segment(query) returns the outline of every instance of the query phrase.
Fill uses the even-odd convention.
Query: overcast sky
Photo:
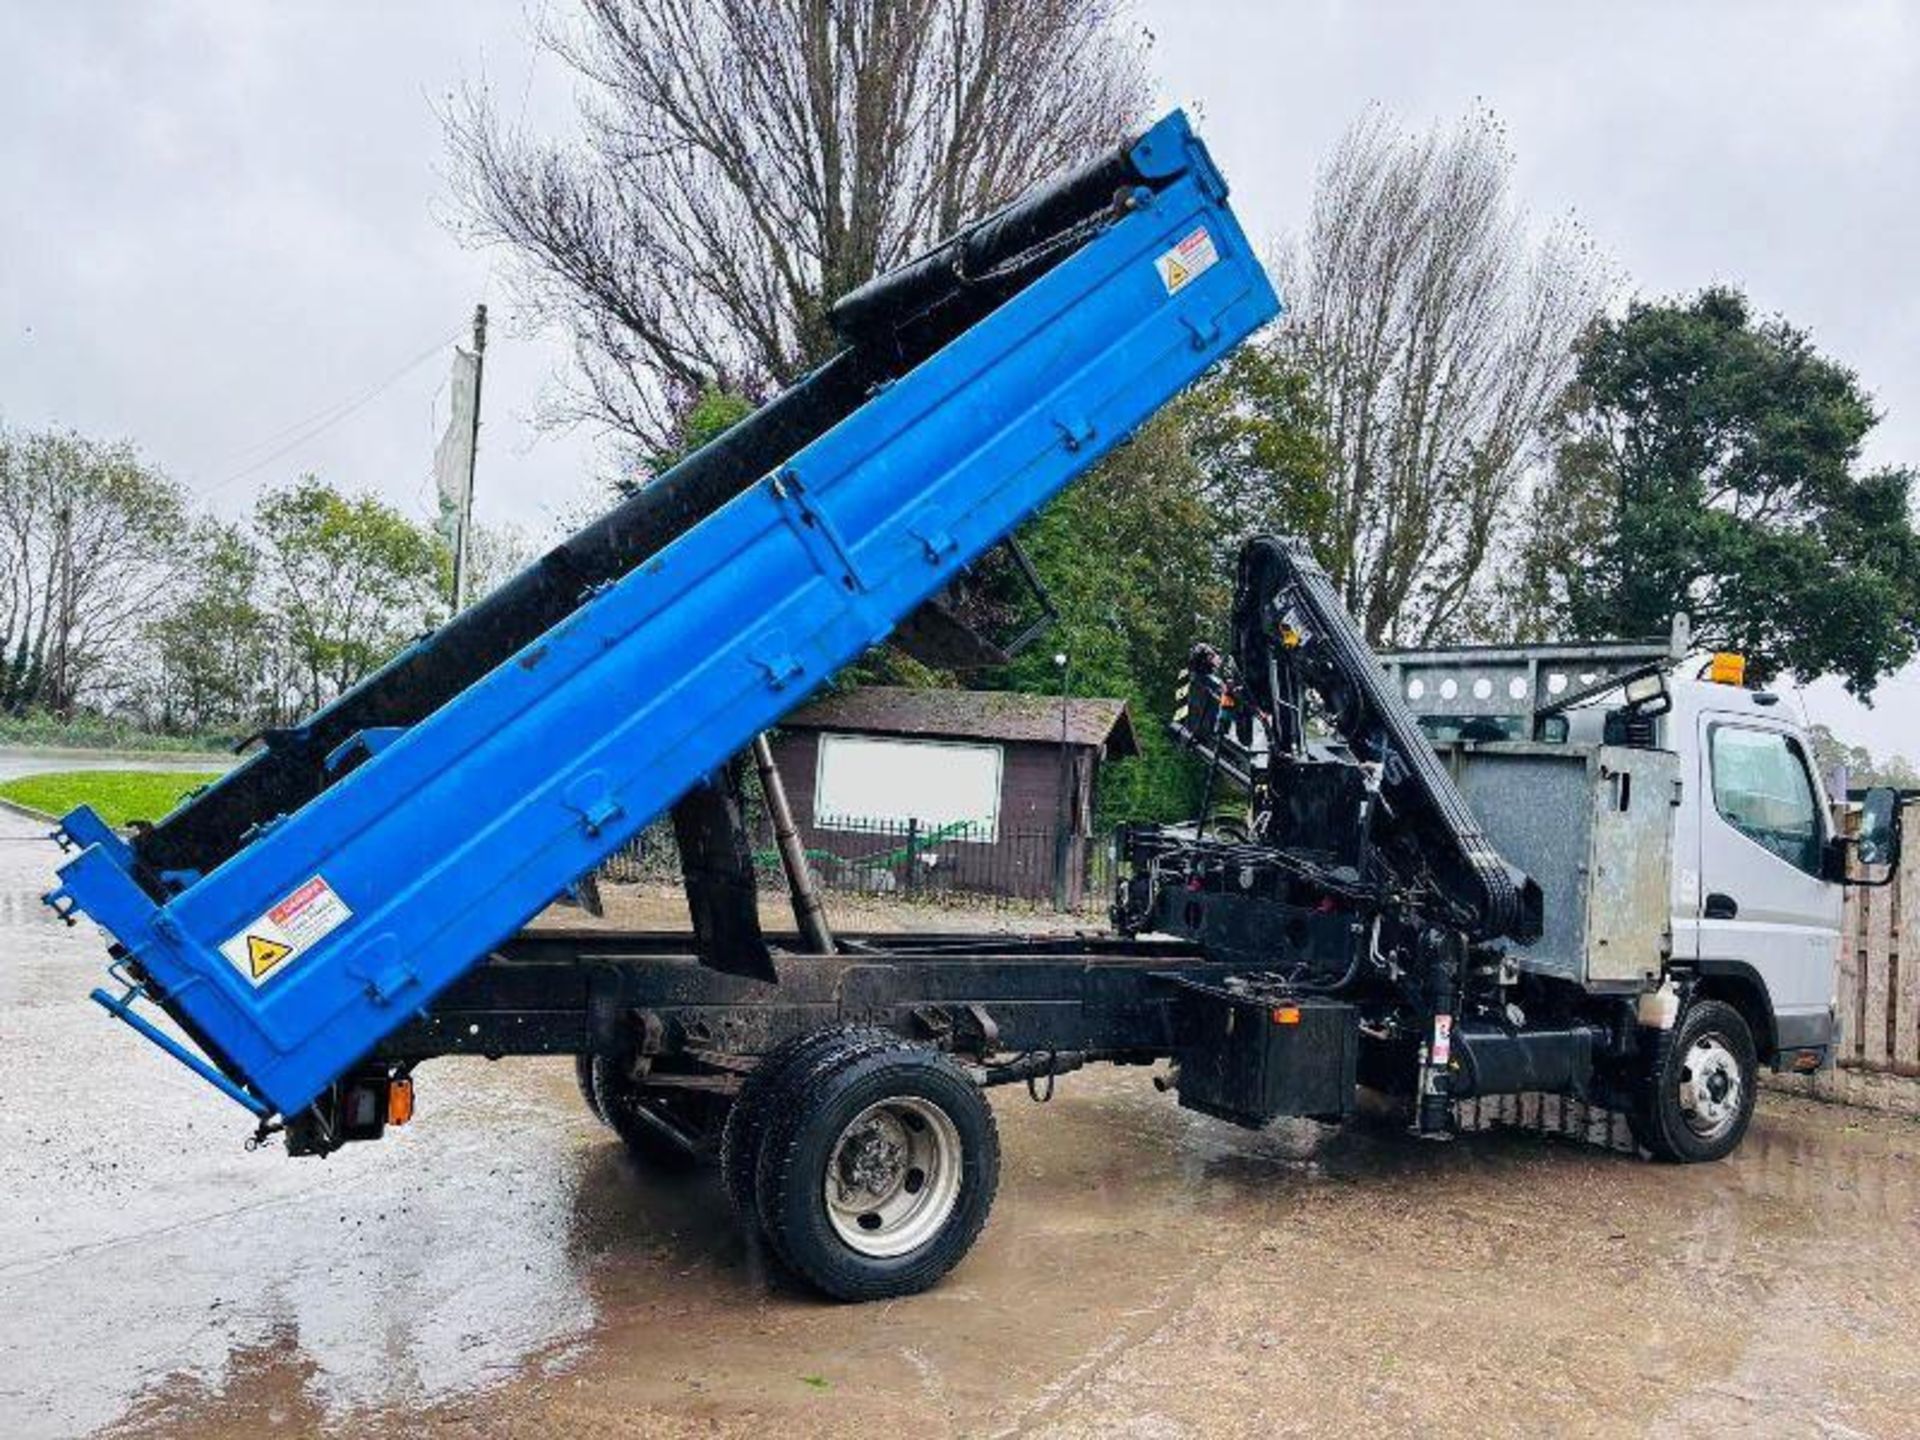
[[[478,512],[546,535],[592,493],[600,459],[592,436],[542,434],[532,420],[567,351],[552,337],[517,333],[490,257],[462,250],[445,231],[444,149],[434,107],[462,78],[484,78],[533,131],[559,133],[570,119],[565,74],[527,43],[527,14],[518,3],[40,3],[0,0],[0,422],[128,438],[222,513],[238,514],[258,489],[309,470],[428,514],[430,450],[445,413],[446,347],[483,297],[493,304]],[[1642,294],[1668,295],[1727,280],[1812,332],[1820,347],[1860,372],[1886,417],[1870,449],[1875,462],[1920,463],[1920,8],[1900,0],[1531,3],[1149,0],[1139,5],[1166,100],[1194,109],[1256,236],[1279,236],[1301,223],[1319,156],[1368,102],[1384,102],[1412,125],[1453,117],[1481,100],[1505,120],[1519,162],[1518,191],[1540,217],[1574,211]],[[1869,713],[1824,684],[1807,692],[1811,715],[1880,750],[1920,755],[1920,668],[1888,682]]]

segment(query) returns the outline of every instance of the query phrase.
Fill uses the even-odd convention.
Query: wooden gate
[[[1902,817],[1907,841],[1901,865],[1888,886],[1847,890],[1837,967],[1837,993],[1842,1033],[1838,1062],[1844,1067],[1920,1077],[1920,804],[1907,804]]]
[[[1836,1070],[1806,1077],[1778,1077],[1774,1083],[1781,1088],[1837,1101],[1920,1115],[1920,1008],[1920,800],[1904,807],[1903,822],[1906,841],[1901,865],[1888,886],[1847,889],[1836,967],[1836,994],[1840,1028]],[[1851,828],[1856,817],[1844,813],[1837,817],[1842,827]]]

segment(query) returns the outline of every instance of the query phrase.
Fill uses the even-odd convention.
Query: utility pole
[[[470,587],[470,533],[475,479],[487,321],[487,306],[482,302],[476,308],[473,323],[473,400],[470,438],[468,448],[468,471],[455,542],[452,607],[455,614],[465,608]]]

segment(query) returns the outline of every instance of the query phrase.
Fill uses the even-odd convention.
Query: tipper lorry
[[[1280,308],[1205,150],[1178,113],[841,299],[830,316],[845,346],[833,359],[297,727],[266,734],[246,762],[157,822],[122,837],[84,807],[63,819],[56,912],[106,930],[113,981],[95,1000],[241,1105],[293,1155],[323,1155],[409,1119],[419,1062],[448,1054],[574,1056],[587,1103],[649,1162],[712,1157],[742,1218],[789,1267],[831,1296],[862,1300],[923,1290],[966,1254],[993,1204],[1000,1152],[985,1087],[1053,1080],[1091,1062],[1162,1063],[1183,1104],[1248,1126],[1287,1115],[1339,1120],[1362,1083],[1408,1096],[1416,1133],[1443,1137],[1457,1099],[1538,1089],[1624,1107],[1645,1146],[1667,1159],[1723,1156],[1746,1128],[1757,1066],[1822,1064],[1832,1037],[1817,949],[1831,943],[1847,858],[1883,864],[1897,844],[1888,806],[1871,796],[1859,835],[1835,837],[1800,737],[1762,694],[1667,683],[1664,667],[1598,670],[1571,695],[1529,692],[1508,739],[1488,707],[1455,723],[1411,711],[1407,697],[1488,678],[1444,659],[1375,660],[1299,545],[1258,539],[1243,554],[1231,646],[1197,650],[1175,731],[1245,803],[1239,831],[1129,826],[1113,934],[1068,938],[834,937],[817,905],[761,733],[876,643],[960,644],[939,592]],[[693,931],[672,935],[521,929],[667,810],[682,851]],[[758,755],[795,898],[796,935],[761,933],[730,756]]]

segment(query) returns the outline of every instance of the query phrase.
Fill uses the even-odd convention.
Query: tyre
[[[592,1061],[592,1085],[598,1113],[615,1130],[637,1162],[660,1170],[685,1171],[696,1167],[713,1155],[732,1098],[715,1092],[644,1087],[624,1075],[615,1061],[599,1056]]]
[[[602,1110],[596,1093],[593,1072],[594,1059],[592,1055],[583,1054],[574,1056],[575,1079],[590,1112],[604,1124],[608,1123],[606,1115]]]
[[[1635,1138],[1659,1160],[1674,1163],[1697,1163],[1720,1160],[1737,1148],[1747,1131],[1757,1096],[1758,1072],[1757,1051],[1749,1025],[1735,1008],[1717,1000],[1701,1000],[1686,1008],[1675,1031],[1662,1038],[1661,1046],[1642,1078],[1629,1117]]]
[[[999,1148],[994,1119],[982,1091],[958,1064],[938,1052],[896,1041],[876,1049],[852,1043],[825,1054],[789,1107],[770,1112],[762,1139],[755,1185],[761,1228],[780,1259],[819,1290],[839,1300],[860,1301],[906,1296],[929,1288],[968,1252],[986,1221],[998,1184]]]
[[[722,1183],[737,1216],[750,1229],[758,1231],[759,1221],[756,1197],[757,1171],[762,1136],[769,1116],[790,1102],[792,1094],[803,1087],[823,1056],[840,1052],[863,1041],[872,1049],[900,1042],[893,1032],[871,1027],[845,1027],[812,1032],[786,1040],[767,1053],[747,1077],[726,1121],[718,1149]]]

